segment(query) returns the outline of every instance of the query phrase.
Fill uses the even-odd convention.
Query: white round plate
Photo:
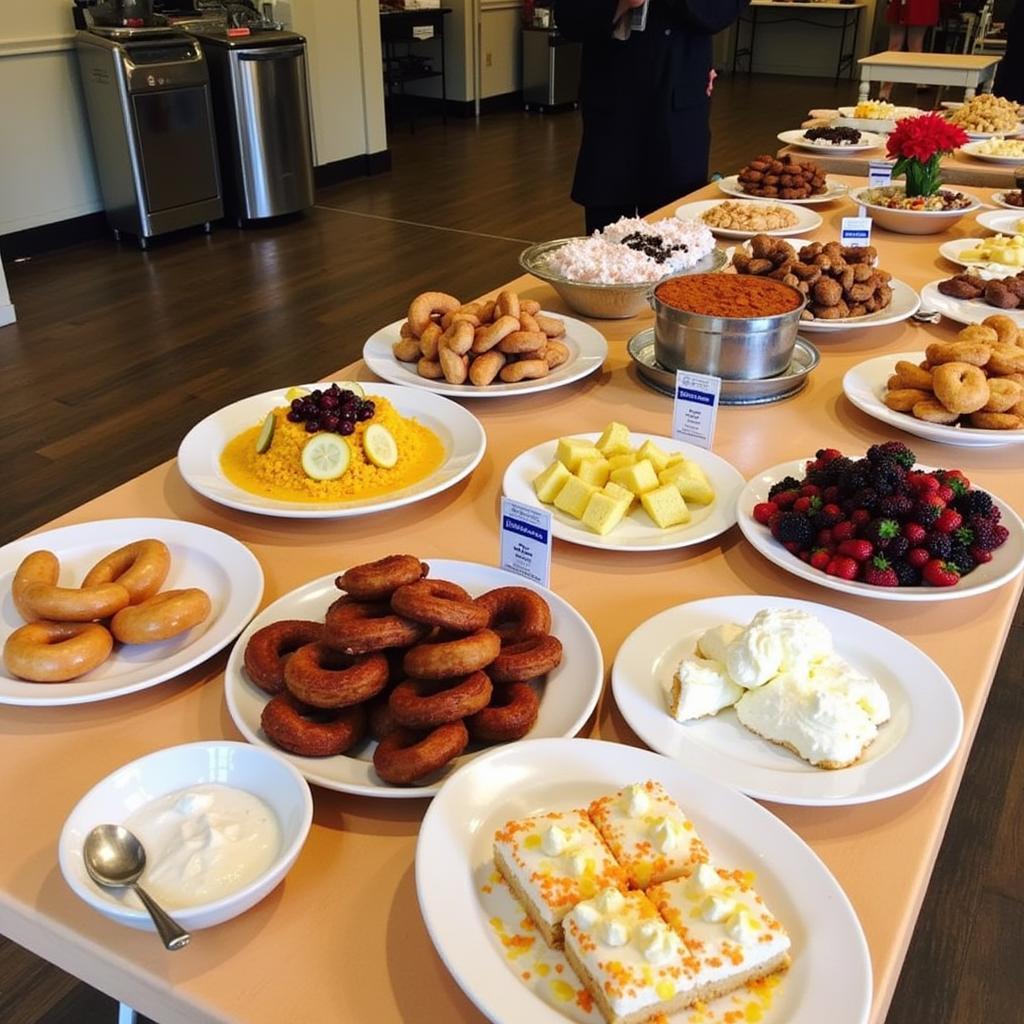
[[[633,442],[638,446],[649,439],[670,454],[677,452],[698,463],[708,476],[717,497],[709,506],[689,505],[692,517],[689,523],[663,530],[654,525],[638,503],[618,526],[604,536],[596,534],[577,520],[553,506],[540,503],[531,482],[554,461],[558,439],[542,443],[518,455],[507,468],[503,481],[503,494],[518,502],[552,512],[552,534],[557,538],[587,547],[617,551],[652,551],[676,549],[698,544],[719,535],[735,524],[735,501],[745,484],[744,478],[729,462],[705,449],[664,436],[632,433]],[[600,432],[575,434],[571,436],[595,441],[601,436]]]
[[[960,151],[973,158],[984,162],[1007,166],[1016,166],[1024,163],[1024,153],[1015,156],[991,154],[980,151],[979,147],[985,139],[991,138],[991,136],[978,137],[972,136],[975,140],[962,146]]]
[[[401,319],[384,327],[369,337],[364,345],[362,356],[368,368],[379,377],[391,383],[424,390],[454,398],[488,399],[541,392],[561,387],[587,376],[600,368],[607,357],[607,341],[602,333],[585,322],[561,313],[543,311],[546,315],[563,320],[566,326],[566,335],[559,339],[570,349],[570,358],[543,378],[515,383],[495,383],[482,388],[471,384],[455,385],[443,380],[430,380],[419,375],[415,364],[401,362],[394,357],[392,347],[400,338]]]
[[[842,145],[805,139],[805,129],[796,129],[778,133],[777,138],[785,144],[816,152],[841,153],[860,152],[875,149],[883,146],[885,142],[884,136],[876,133],[861,131],[861,141],[855,144],[846,144]]]
[[[747,239],[759,234],[780,237],[792,234],[799,235],[813,231],[820,227],[823,222],[822,217],[814,211],[798,205],[794,205],[781,201],[773,201],[773,205],[782,207],[790,211],[796,218],[796,223],[786,228],[771,229],[762,231],[725,229],[706,225],[716,236],[735,239]],[[684,204],[676,208],[675,215],[684,220],[695,219],[703,222],[702,218],[707,211],[723,202],[744,203],[757,207],[763,207],[767,201],[761,199],[748,198],[740,200],[701,200]]]
[[[934,776],[946,765],[959,745],[963,724],[961,703],[949,679],[930,658],[902,637],[866,619],[822,604],[777,597],[743,595],[708,599],[675,606],[647,620],[627,638],[618,652],[611,675],[616,703],[629,725],[651,748],[684,765],[758,799],[812,806],[855,804],[887,798],[912,789]],[[840,770],[818,769],[787,749],[760,738],[743,726],[732,708],[695,721],[680,724],[670,716],[666,696],[681,658],[693,653],[698,638],[705,630],[729,621],[745,626],[761,610],[796,608],[814,615],[832,631],[836,653],[864,674],[877,680],[890,701],[891,717],[858,763]]]
[[[987,317],[996,314],[1009,316],[1019,327],[1024,328],[1024,308],[1002,309],[988,304],[983,298],[975,299],[960,299],[941,293],[938,288],[940,281],[936,280],[923,286],[921,290],[921,304],[924,309],[937,311],[947,318],[964,325],[979,323]],[[1000,276],[1013,276],[1009,273]]]
[[[754,476],[748,483],[740,497],[738,508],[738,524],[747,539],[759,553],[780,567],[801,579],[854,596],[902,602],[946,601],[978,595],[999,587],[1017,575],[1024,566],[1024,525],[1015,511],[992,495],[993,501],[1001,510],[1001,522],[1009,531],[1009,538],[993,554],[993,558],[989,563],[980,565],[955,585],[948,587],[884,587],[832,577],[802,561],[772,536],[767,527],[757,523],[752,514],[753,506],[768,499],[768,492],[775,482],[789,475],[801,480],[808,457],[776,465]]]
[[[447,455],[441,466],[426,478],[392,493],[375,497],[335,502],[299,502],[265,497],[242,489],[229,480],[221,469],[220,456],[226,444],[241,432],[261,422],[271,408],[286,405],[285,388],[266,392],[236,402],[207,417],[191,429],[181,443],[177,458],[179,471],[189,486],[208,499],[231,508],[275,517],[323,519],[355,516],[392,509],[428,498],[452,486],[470,474],[478,464],[486,449],[486,435],[480,422],[462,407],[439,396],[389,385],[365,384],[366,396],[379,395],[387,399],[402,416],[415,419],[438,436]],[[309,389],[325,386],[321,383],[304,385]]]
[[[980,141],[991,139],[996,137],[1011,138],[1019,137],[1024,130],[1024,124],[1019,122],[1016,126],[1009,130],[998,132],[986,132],[964,129],[971,140]]]
[[[848,329],[860,329],[880,327],[894,324],[908,319],[920,308],[921,300],[916,291],[901,280],[893,279],[889,282],[893,294],[891,302],[886,308],[865,316],[836,320],[817,319],[800,321],[799,332],[833,332]]]
[[[754,199],[764,202],[782,202],[793,205],[811,205],[829,202],[843,197],[849,189],[846,185],[826,180],[826,192],[801,199],[792,199],[780,200],[769,197],[763,197],[753,196],[746,192],[739,182],[738,175],[731,175],[717,180],[720,190],[730,196],[747,199]]]
[[[1024,220],[1024,208],[1018,205],[1014,205],[1006,201],[1007,191],[1019,191],[1015,190],[996,191],[991,194],[991,201],[1001,207],[1011,210],[1017,211],[1020,219]]]
[[[1011,210],[990,210],[976,215],[976,222],[981,226],[995,233],[1012,236],[1017,234],[1024,233],[1024,209],[1015,208]]]
[[[960,238],[946,241],[939,246],[939,254],[951,262],[963,267],[974,267],[983,268],[998,276],[1011,276],[1023,270],[1024,266],[1016,266],[980,260],[969,260],[962,258],[962,253],[975,247],[987,240],[982,238]]]
[[[261,712],[270,697],[250,681],[244,669],[244,651],[249,638],[258,629],[282,619],[322,620],[329,605],[341,595],[334,582],[338,572],[332,572],[285,595],[264,609],[243,633],[232,651],[225,672],[225,697],[233,721],[249,742],[271,749],[291,762],[309,782],[337,791],[384,798],[421,798],[435,795],[455,767],[421,785],[402,787],[383,783],[372,767],[373,741],[369,738],[345,755],[323,758],[302,757],[281,750],[269,742],[260,727]],[[430,559],[430,578],[453,580],[475,596],[500,586],[524,586],[539,592],[551,606],[552,634],[560,639],[565,654],[562,664],[549,675],[544,686],[538,719],[529,737],[573,736],[593,712],[603,685],[604,669],[600,647],[589,625],[573,607],[551,591],[502,570],[471,562]],[[456,761],[456,766],[476,758],[480,752],[471,749]]]
[[[896,106],[895,111],[891,118],[882,118],[876,120],[896,120],[919,116],[924,112],[920,108]],[[839,115],[845,118],[854,118],[856,107],[852,106],[842,106],[838,108]]]
[[[770,1008],[754,1018],[766,1024],[827,1021],[831,1024],[866,1024],[871,1005],[872,973],[866,942],[854,910],[833,876],[804,841],[764,808],[723,783],[649,751],[608,742],[576,739],[534,741],[493,751],[457,773],[428,810],[419,833],[416,854],[416,884],[421,913],[436,950],[457,983],[487,1018],[499,1024],[564,1024],[565,1020],[601,1024],[599,1012],[583,1013],[574,1002],[553,999],[551,980],[576,981],[564,958],[545,948],[537,952],[563,968],[544,977],[534,971],[528,986],[520,976],[526,961],[509,959],[490,919],[505,908],[514,928],[523,915],[504,885],[489,885],[493,872],[493,833],[511,819],[550,811],[586,807],[590,801],[634,782],[658,780],[687,813],[718,863],[738,868],[756,868],[758,891],[784,924],[792,940],[792,964],[775,990]],[[707,1019],[720,1020],[737,1005],[729,997],[709,1004]],[[694,1019],[692,1010],[672,1017],[676,1024]],[[494,895],[508,896],[504,908],[495,905]]]
[[[61,583],[65,586],[77,586],[96,562],[123,545],[148,537],[163,540],[171,551],[171,569],[162,590],[197,587],[207,591],[213,607],[208,620],[193,629],[167,641],[142,645],[115,645],[114,653],[103,664],[78,680],[62,683],[30,683],[12,677],[0,666],[0,704],[35,706],[60,706],[104,700],[145,689],[182,674],[217,653],[237,636],[258,607],[263,592],[264,576],[257,559],[244,545],[220,531],[185,521],[150,518],[129,518],[88,522],[27,536],[0,548],[0,643],[24,623],[14,606],[10,591],[15,571],[27,554],[42,549],[54,552],[61,562]]]
[[[895,411],[885,405],[883,399],[888,378],[893,374],[896,361],[903,360],[916,364],[924,357],[922,352],[904,352],[875,357],[853,366],[844,376],[843,389],[848,399],[863,412],[889,425],[928,440],[960,447],[996,447],[1024,443],[1024,430],[991,430],[938,424],[920,420],[910,414]]]

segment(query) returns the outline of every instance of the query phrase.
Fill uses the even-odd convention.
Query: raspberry
[[[831,529],[825,528],[819,530],[816,538],[816,542],[820,547],[828,548],[832,546],[833,542]]]
[[[783,544],[794,543],[800,548],[809,547],[815,538],[815,530],[809,519],[805,515],[795,512],[782,512],[775,528],[775,535]]]
[[[923,547],[913,547],[907,553],[904,560],[913,567],[919,570],[932,559],[928,550]]]
[[[988,514],[993,507],[992,498],[988,493],[980,490],[970,490],[965,493],[957,495],[953,501],[953,506],[966,518],[976,514],[984,516]]]
[[[996,547],[1000,546],[1005,542],[1009,535],[1008,529],[1002,525],[998,524],[994,527],[994,531],[996,540]]]
[[[899,586],[899,578],[888,560],[881,556],[876,556],[864,567],[863,582],[876,586],[888,586],[892,587]]]
[[[802,482],[791,476],[786,476],[781,480],[776,482],[769,490],[769,499],[772,499],[779,493],[790,490],[798,492]]]
[[[900,586],[919,586],[922,580],[920,569],[903,560],[897,560],[892,567],[897,577]]]
[[[977,563],[971,554],[967,545],[959,542],[954,542],[951,547],[951,550],[948,561],[956,566],[962,576],[968,574],[974,569]]]
[[[773,502],[760,502],[754,505],[752,512],[753,518],[759,523],[763,525],[767,525],[773,515],[779,511],[778,506]]]
[[[934,559],[948,559],[952,545],[951,537],[947,534],[933,531],[929,533],[924,546],[930,552]]]
[[[913,468],[917,457],[903,442],[891,441],[882,444],[872,445],[867,452],[867,458],[873,462],[892,461],[902,466],[908,470]]]
[[[992,552],[987,550],[982,549],[975,546],[970,548],[970,552],[977,564],[984,564],[990,562],[993,557]]]

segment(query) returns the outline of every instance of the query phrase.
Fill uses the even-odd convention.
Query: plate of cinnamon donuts
[[[0,670],[0,704],[39,706],[68,705],[103,700],[148,688],[190,670],[229,644],[254,614],[263,592],[263,573],[257,560],[245,546],[222,532],[197,524],[167,519],[135,518],[81,523],[27,536],[0,549],[0,642],[3,646],[3,666]]]
[[[225,672],[225,696],[232,719],[249,742],[279,751],[312,783],[341,792],[391,798],[432,797],[453,770],[492,745],[526,738],[574,736],[595,708],[604,679],[602,654],[593,632],[579,613],[556,594],[500,569],[469,562],[433,559],[428,563],[400,553],[320,577],[279,598],[252,620],[233,650]]]

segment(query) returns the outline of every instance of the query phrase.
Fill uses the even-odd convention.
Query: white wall
[[[0,235],[93,212],[102,208],[89,139],[75,56],[72,48],[71,0],[1,0],[0,5]],[[319,164],[386,149],[377,0],[293,0],[281,4],[283,15],[290,10],[295,29],[308,35],[316,156]]]

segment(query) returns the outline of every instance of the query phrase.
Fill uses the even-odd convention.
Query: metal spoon
[[[145,906],[167,950],[181,949],[189,944],[191,936],[179,925],[137,884],[146,864],[145,850],[137,837],[123,826],[106,824],[94,827],[87,836],[83,848],[83,859],[88,873],[97,884],[110,887],[131,887]]]

